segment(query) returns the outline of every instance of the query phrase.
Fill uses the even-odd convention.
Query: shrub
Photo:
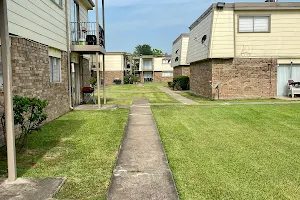
[[[175,85],[174,82],[168,82],[168,86],[171,88],[174,88]]]
[[[93,77],[90,78],[90,84],[93,86],[91,87],[95,87],[97,83],[97,79]]]
[[[190,81],[188,76],[178,76],[173,78],[174,87],[179,90],[189,90],[190,85]]]
[[[23,149],[27,144],[28,135],[34,130],[38,130],[42,122],[46,120],[48,116],[43,112],[45,107],[48,105],[47,101],[44,101],[37,98],[31,98],[16,96],[14,96],[13,101],[14,120],[15,126],[19,127],[21,131],[21,132],[19,136],[16,141],[17,147],[20,148],[19,150]],[[1,120],[1,121],[3,128],[4,133],[5,131],[5,114],[3,114]]]
[[[125,76],[124,77],[124,84],[132,84],[136,82],[138,82],[138,78],[136,76],[132,75],[127,75]]]

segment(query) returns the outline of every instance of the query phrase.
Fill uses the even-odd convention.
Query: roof
[[[93,0],[83,0],[83,1],[89,8],[87,9],[92,10],[93,8],[94,6],[95,8],[95,2],[94,4]]]
[[[178,41],[184,37],[189,37],[189,33],[182,33],[173,43],[173,45],[178,42]]]
[[[224,9],[235,10],[283,10],[300,10],[300,2],[244,2],[242,3],[226,3]],[[217,10],[217,3],[214,3],[189,27],[191,31],[194,27],[195,27],[205,18],[214,10]]]
[[[106,56],[107,54],[110,55],[124,55],[128,53],[125,52],[106,52]]]

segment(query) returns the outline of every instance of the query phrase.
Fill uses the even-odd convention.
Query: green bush
[[[48,116],[44,112],[44,108],[48,105],[47,101],[44,101],[37,98],[31,98],[18,96],[14,96],[13,101],[14,122],[16,126],[20,128],[21,132],[17,140],[16,141],[17,146],[20,150],[27,145],[27,142],[28,136],[32,131],[37,130],[38,130],[42,122],[46,120]],[[4,132],[5,130],[5,116],[3,113],[1,120],[2,125]]]
[[[168,86],[171,88],[174,88],[175,85],[174,82],[168,82]]]
[[[182,90],[189,90],[190,86],[190,81],[188,76],[176,76],[178,77],[174,77],[173,80],[174,85],[175,89]]]
[[[124,77],[124,84],[132,84],[136,82],[138,82],[138,78],[136,76],[132,75],[127,75],[125,76]]]

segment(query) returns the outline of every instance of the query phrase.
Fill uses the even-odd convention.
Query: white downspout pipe
[[[14,122],[12,90],[12,77],[11,58],[8,27],[7,6],[7,0],[0,0],[0,26],[1,34],[0,32],[1,40],[2,55],[3,73],[3,86],[4,92],[5,114],[5,123],[7,142],[6,147],[7,145],[7,153],[8,175],[8,182],[13,182],[17,179],[16,158],[15,138],[14,129]]]
[[[102,108],[101,107],[100,88],[101,90],[100,85],[100,77],[99,60],[99,52],[96,52],[96,63],[97,79],[97,86],[98,102],[98,109]],[[97,41],[97,45],[100,45],[99,40],[100,39],[99,34],[100,36],[99,31],[100,31],[99,28],[99,7],[98,0],[96,0],[96,29]]]
[[[71,110],[73,110],[72,95],[72,81],[71,66],[71,62],[70,53],[71,55],[70,48],[70,43],[71,45],[70,36],[70,24],[68,12],[69,10],[68,3],[69,5],[69,0],[65,0],[65,9],[66,27],[66,35],[67,53],[67,60],[68,68],[67,66],[68,72],[68,83],[69,101],[69,106]]]

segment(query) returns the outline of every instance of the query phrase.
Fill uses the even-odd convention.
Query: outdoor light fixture
[[[225,2],[218,2],[217,4],[217,8],[222,9],[225,7]]]

